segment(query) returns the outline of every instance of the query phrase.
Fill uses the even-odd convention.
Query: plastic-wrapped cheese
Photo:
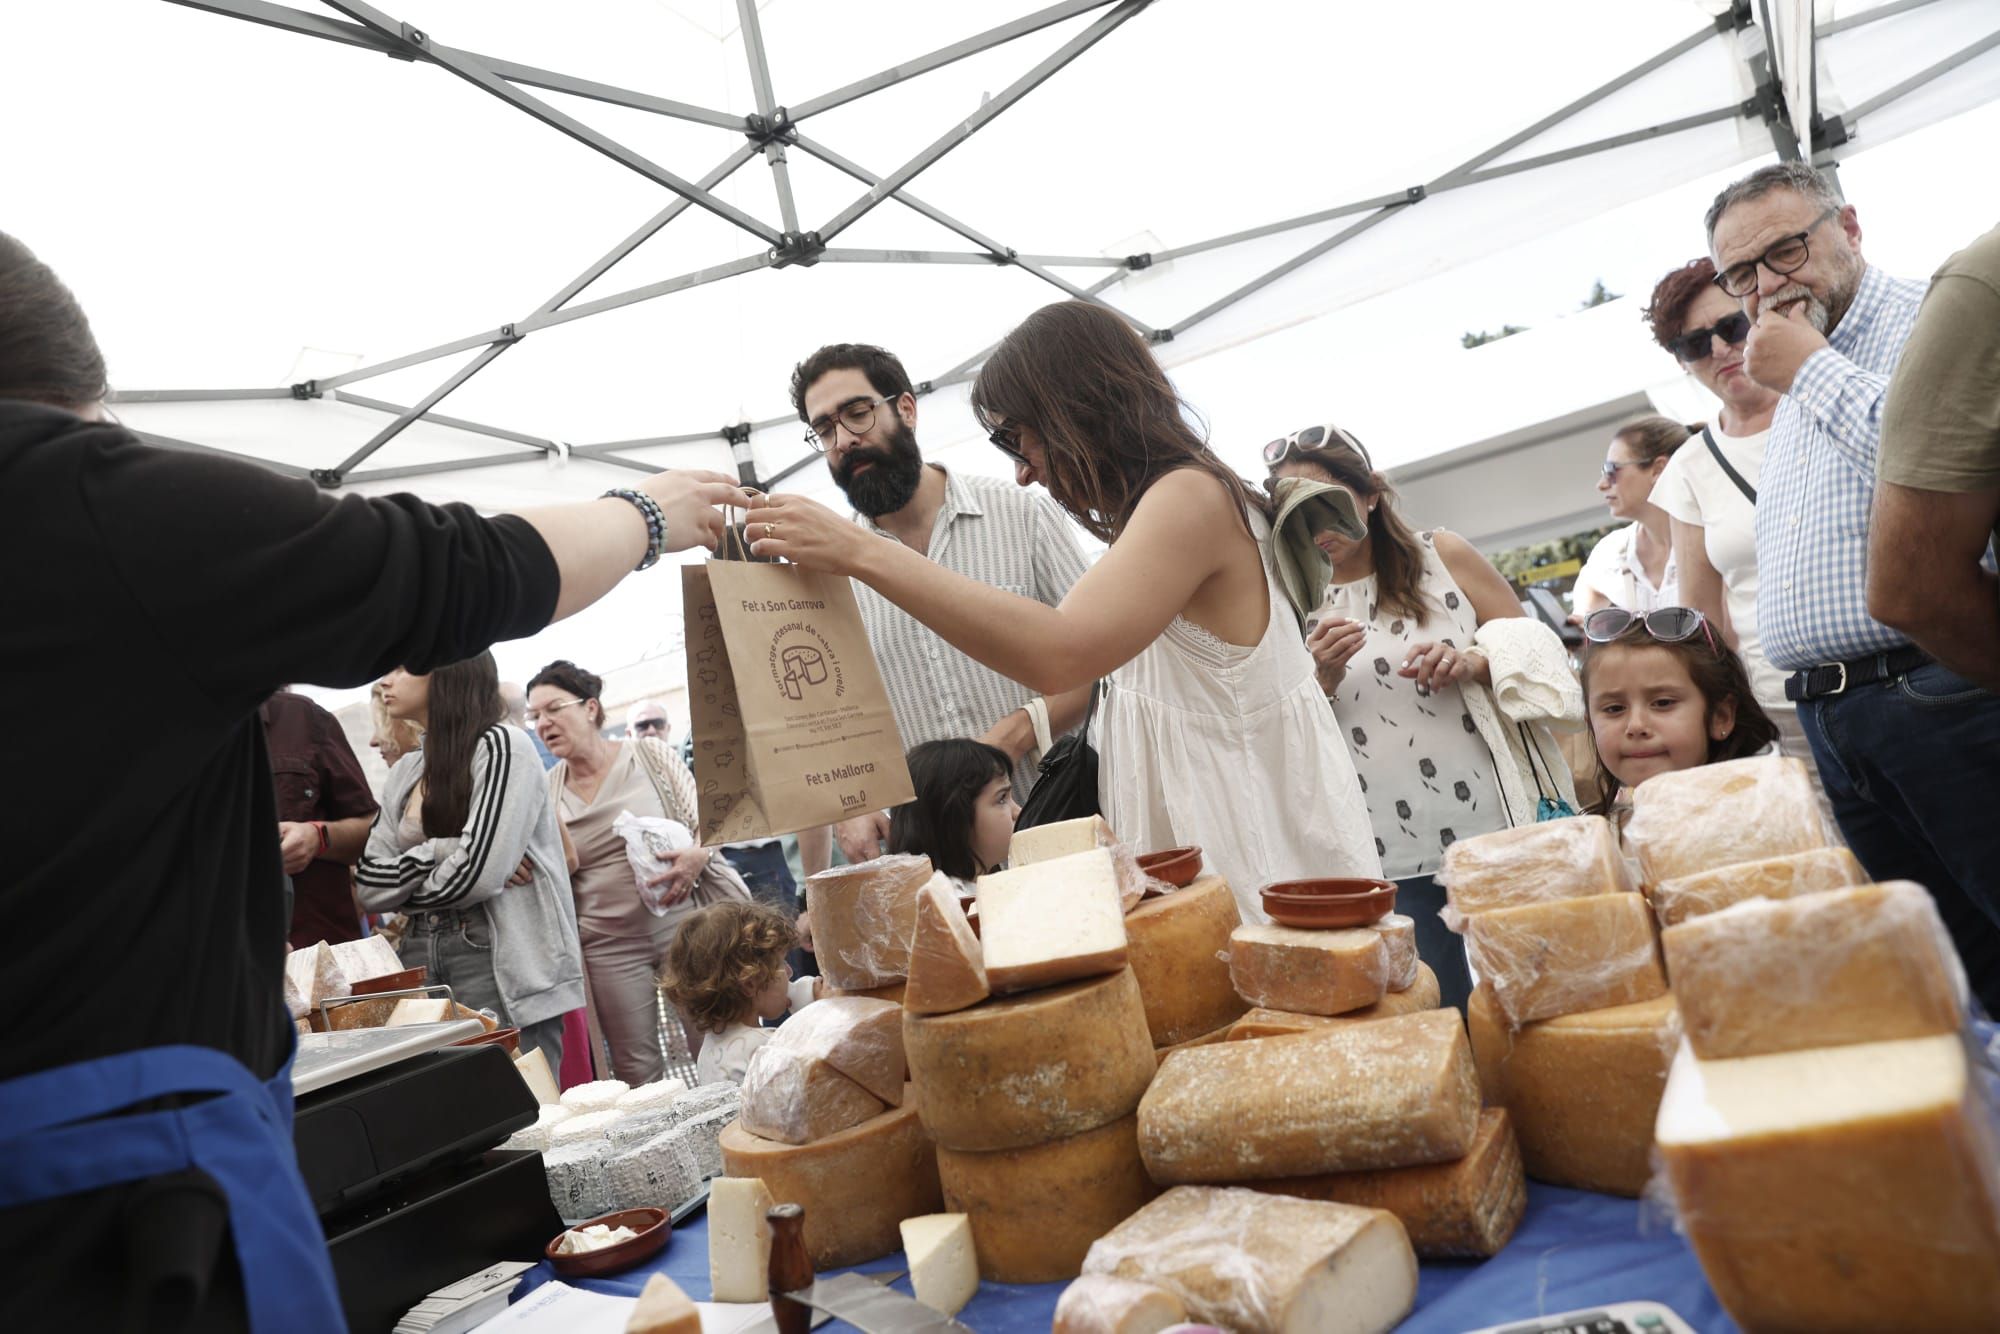
[[[905,1012],[905,1047],[925,1124],[940,1145],[971,1152],[1013,1148],[1078,1134],[1126,1116],[1136,1108],[1157,1068],[1137,984],[1129,968],[1100,978],[993,1000],[955,1013],[927,1016]]]
[[[1381,936],[1387,960],[1387,990],[1391,992],[1405,991],[1416,984],[1421,966],[1416,939],[1414,918],[1392,913],[1380,919],[1369,928]]]
[[[1222,1043],[1181,1051],[1165,1062],[1139,1107],[1139,1139],[1148,1172],[1160,1184],[1239,1181],[1413,1165],[1459,1159],[1470,1150],[1479,1121],[1480,1089],[1472,1055],[1456,1011],[1435,1010],[1271,1041]]]
[[[1402,1225],[1387,1211],[1273,1195],[1243,1189],[1178,1186],[1144,1207],[1092,1246],[1084,1271],[1146,1282],[1173,1292],[1192,1317],[1243,1334],[1387,1334],[1411,1311],[1416,1297],[1417,1263]]]
[[[988,982],[994,993],[1017,992],[1116,971],[1126,966],[1127,939],[1115,865],[1109,850],[1099,849],[979,877],[977,894],[982,954]]]
[[[1428,966],[1420,963],[1416,982],[1404,991],[1390,991],[1377,1004],[1341,1015],[1332,1016],[1306,1015],[1260,1007],[1248,1011],[1228,1029],[1227,1040],[1233,1041],[1290,1035],[1346,1026],[1436,1008],[1441,1005],[1441,990],[1436,976]]]
[[[1836,843],[1835,833],[1822,810],[1808,768],[1802,760],[1773,755],[1716,763],[1658,775],[1633,789],[1633,812],[1625,827],[1627,842],[1635,849],[1643,882],[1649,886],[1719,868],[1807,851]]]
[[[705,1174],[688,1137],[678,1137],[669,1130],[627,1150],[611,1152],[605,1163],[605,1178],[609,1211],[651,1207],[671,1211],[699,1193]]]
[[[604,1146],[600,1140],[593,1140],[559,1145],[543,1152],[542,1159],[552,1202],[560,1216],[567,1220],[595,1217],[610,1211],[608,1184],[606,1180]]]
[[[617,1105],[621,1097],[629,1091],[630,1086],[623,1081],[612,1079],[575,1085],[563,1091],[560,1098],[561,1104],[580,1114],[609,1110]]]
[[[1722,1305],[1745,1330],[1988,1332],[2000,1328],[2000,1159],[1996,1159],[1995,1110],[1970,1072],[1961,1038],[1948,1035],[1702,1061],[1684,1044],[1676,1056],[1657,1124],[1658,1147],[1681,1223]]]
[[[1090,1244],[1159,1193],[1138,1155],[1136,1116],[1128,1116],[1103,1127],[1049,1143],[993,1152],[962,1152],[940,1148],[937,1157],[946,1208],[969,1215],[982,1278],[1005,1283],[1041,1283],[1076,1277]]]
[[[934,872],[927,857],[891,854],[862,863],[833,868],[808,877],[805,888],[812,915],[815,956],[827,984],[845,991],[875,988],[904,981],[907,973],[917,894]]]
[[[1486,985],[1480,985],[1468,1000],[1467,1025],[1487,1104],[1507,1108],[1528,1176],[1553,1184],[1636,1197],[1647,1183],[1653,1124],[1680,1029],[1673,995],[1531,1023],[1512,1033]]]
[[[355,940],[336,943],[329,947],[345,979],[351,984],[403,972],[405,967],[394,946],[383,936],[371,935]]]
[[[1187,1312],[1179,1298],[1161,1287],[1105,1274],[1082,1275],[1067,1286],[1056,1304],[1051,1334],[1154,1334],[1185,1321]]]
[[[1386,1209],[1404,1224],[1416,1253],[1424,1258],[1481,1257],[1496,1255],[1510,1239],[1525,1210],[1527,1195],[1521,1156],[1505,1110],[1491,1107],[1481,1112],[1474,1145],[1464,1158],[1444,1163],[1383,1170],[1329,1174],[1245,1183],[1260,1191]]]
[[[884,1104],[893,1105],[901,1096],[907,1073],[903,1047],[901,1007],[891,1001],[854,997],[828,997],[803,1008],[780,1027],[768,1044],[821,1062],[855,1082]]]
[[[744,1074],[741,1116],[746,1129],[765,1138],[789,1144],[806,1144],[871,1119],[884,1111],[884,1102],[821,1060],[770,1042],[754,1051]]]
[[[1589,897],[1633,889],[1614,829],[1602,816],[1579,816],[1519,826],[1457,841],[1448,847],[1438,879],[1446,887],[1450,907],[1461,916],[1552,900]]]
[[[502,1147],[515,1149],[542,1150],[549,1148],[554,1126],[573,1117],[570,1110],[559,1105],[541,1105],[539,1109],[537,1119],[534,1124],[514,1133]]]
[[[901,1000],[904,1008],[918,1014],[950,1013],[978,1003],[992,994],[985,970],[982,947],[948,878],[937,872],[919,894],[907,987]]]
[[[1952,945],[1928,891],[1909,881],[1814,893],[1792,900],[1748,902],[1671,927],[1662,937],[1687,1039],[1697,1057],[1712,1059],[1952,1033],[1962,1026],[1965,982]]]
[[[1650,898],[1663,928],[1752,898],[1785,899],[1820,891],[1869,883],[1869,878],[1850,850],[1841,845],[1718,868],[1666,881],[1650,890]]]
[[[1229,967],[1237,994],[1256,1005],[1302,1013],[1334,1015],[1373,1005],[1384,997],[1388,978],[1388,956],[1382,935],[1372,930],[1307,930],[1273,924],[1239,926],[1230,938]]]
[[[1231,979],[1228,957],[1230,937],[1242,921],[1234,894],[1223,879],[1211,875],[1186,887],[1142,903],[1125,917],[1129,963],[1137,979],[1153,1044],[1162,1048],[1187,1042],[1235,1021],[1249,1006],[1237,993]]]
[[[322,941],[307,949],[293,951],[285,957],[284,969],[287,978],[298,993],[304,1007],[293,1017],[302,1017],[316,1010],[322,1000],[348,996],[352,988],[331,946]]]
[[[917,1115],[914,1096],[906,1096],[903,1104],[862,1125],[808,1145],[788,1146],[752,1135],[739,1124],[731,1124],[721,1135],[721,1151],[729,1176],[762,1178],[775,1200],[803,1205],[805,1244],[816,1270],[859,1264],[888,1255],[901,1247],[898,1224],[905,1218],[939,1212],[942,1204],[934,1146]]]
[[[1653,917],[1642,895],[1626,892],[1488,911],[1466,919],[1467,953],[1475,973],[1490,985],[1502,1010],[1513,1024],[1647,1000],[1665,993],[1667,983],[1659,962]]]

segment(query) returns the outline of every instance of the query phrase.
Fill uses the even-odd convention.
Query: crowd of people
[[[1633,786],[1661,772],[1779,750],[1810,760],[1842,833],[1870,875],[1928,887],[1987,1008],[2000,1006],[2000,837],[1987,813],[2000,786],[2000,596],[1990,547],[2000,521],[2000,229],[1951,258],[1926,289],[1866,263],[1859,215],[1818,172],[1792,162],[1729,185],[1706,215],[1707,253],[1666,273],[1645,311],[1654,339],[1720,401],[1713,425],[1642,417],[1612,434],[1597,485],[1619,527],[1594,550],[1575,586],[1583,665],[1464,537],[1418,526],[1354,433],[1323,423],[1273,439],[1254,485],[1218,459],[1141,337],[1101,305],[1070,301],[1034,312],[985,359],[971,405],[1019,485],[950,470],[922,455],[916,391],[897,356],[864,343],[824,346],[798,364],[791,399],[853,516],[793,494],[755,495],[720,475],[669,471],[595,501],[494,518],[410,498],[340,498],[223,457],[149,449],[105,414],[105,366],[75,299],[20,243],[0,235],[0,540],[19,566],[52,572],[16,590],[7,656],[25,750],[59,766],[10,804],[8,845],[26,853],[3,898],[36,950],[5,983],[16,1032],[0,1070],[7,1105],[41,1109],[10,1146],[0,1237],[50,1256],[28,1285],[110,1328],[184,1301],[266,1314],[285,1288],[288,1328],[331,1328],[294,1314],[332,1284],[288,1147],[290,1032],[277,998],[284,946],[353,937],[367,913],[400,915],[400,955],[561,1062],[567,1020],[587,1010],[594,1058],[631,1084],[659,1078],[662,987],[703,1078],[733,1078],[774,1020],[813,999],[809,921],[778,839],[710,850],[683,836],[635,870],[631,823],[698,829],[695,782],[658,703],[642,702],[611,736],[599,676],[559,660],[510,693],[487,648],[576,612],[668,552],[717,545],[725,507],[747,511],[752,554],[850,577],[908,756],[916,800],[797,838],[802,873],[892,852],[921,853],[963,886],[998,866],[1043,754],[1078,729],[1097,759],[1097,809],[1137,849],[1198,845],[1255,921],[1263,885],[1306,876],[1393,877],[1450,1004],[1471,986],[1432,876],[1453,840],[1588,809],[1618,816]],[[372,684],[373,744],[391,767],[378,801],[325,715],[282,683]],[[134,678],[187,682],[186,703],[139,736],[56,705]],[[157,1117],[185,1123],[181,1155],[82,1171],[73,1127],[136,1144]],[[130,1272],[86,1292],[108,1238],[136,1256],[171,1234],[188,1273]],[[1595,764],[1573,776],[1557,734],[1587,728]],[[62,759],[119,757],[111,789]],[[162,1065],[166,1051],[208,1051],[213,1060]],[[1107,545],[1086,562],[1072,523]],[[247,1208],[266,1226],[227,1228]]]

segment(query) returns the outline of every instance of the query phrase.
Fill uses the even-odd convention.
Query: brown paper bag
[[[914,798],[903,745],[848,579],[805,571],[790,565],[716,559],[682,568],[685,639],[702,846],[712,846],[792,832],[895,806]]]

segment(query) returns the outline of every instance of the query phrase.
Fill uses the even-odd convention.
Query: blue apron
[[[215,1048],[178,1045],[138,1050],[42,1071],[0,1083],[0,1208],[9,1208],[199,1167],[215,1180],[224,1193],[251,1326],[258,1334],[341,1334],[346,1326],[323,1233],[297,1167],[292,1131],[291,1054],[270,1081],[261,1085],[242,1063]],[[127,1115],[110,1114],[146,1100],[191,1093],[216,1095],[188,1106]]]

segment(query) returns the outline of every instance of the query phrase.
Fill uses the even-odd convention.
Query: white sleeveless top
[[[1180,616],[1138,656],[1113,672],[1093,729],[1100,760],[1098,797],[1106,819],[1120,838],[1142,852],[1195,844],[1202,848],[1206,872],[1226,877],[1246,922],[1265,922],[1258,891],[1275,881],[1324,876],[1380,877],[1381,868],[1354,765],[1271,564],[1269,524],[1255,513],[1250,517],[1265,567],[1270,619],[1256,647],[1232,646]]]

